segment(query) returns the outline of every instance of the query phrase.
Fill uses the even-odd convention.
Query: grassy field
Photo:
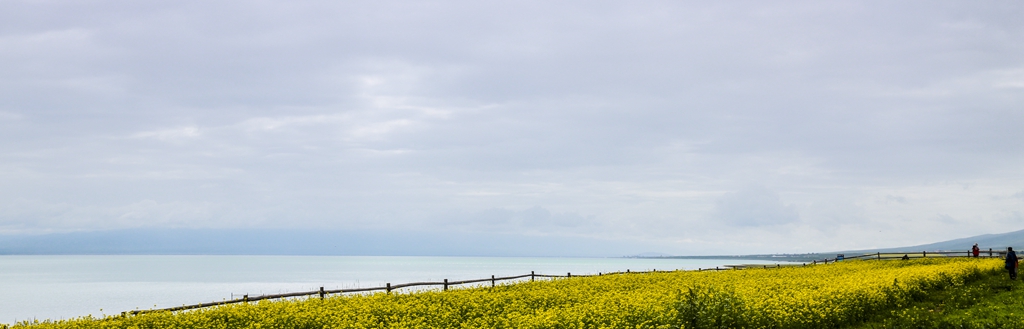
[[[500,286],[398,294],[378,294],[238,304],[178,313],[163,312],[126,317],[86,318],[63,321],[14,324],[16,328],[451,328],[831,328],[853,327],[876,328],[930,327],[942,323],[991,323],[1004,326],[1019,323],[995,310],[984,315],[990,322],[979,321],[974,313],[999,303],[1014,300],[1017,285],[1000,276],[1001,261],[997,259],[930,258],[906,261],[849,261],[825,265],[704,272],[679,272],[628,274],[520,283]],[[1022,306],[1019,302],[1004,309],[1019,310]]]
[[[933,291],[918,298],[906,307],[879,314],[867,322],[850,327],[867,329],[886,328],[1024,328],[1024,284],[1021,280],[1011,281],[1005,271],[998,271],[963,285],[947,287]]]

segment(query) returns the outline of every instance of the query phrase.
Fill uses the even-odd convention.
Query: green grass
[[[851,326],[849,328],[875,329],[880,328],[1024,328],[1024,282],[1019,278],[1013,282],[1005,271],[995,271],[986,274],[978,280],[962,285],[952,286],[918,295],[908,307],[891,311],[887,314],[880,314],[865,323]]]

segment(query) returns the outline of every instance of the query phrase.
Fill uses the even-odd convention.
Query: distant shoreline
[[[819,259],[835,257],[836,254],[815,253],[813,254],[779,254],[757,255],[721,255],[699,256],[633,256],[628,258],[659,259],[721,259],[750,260],[773,261],[796,262],[810,261]]]

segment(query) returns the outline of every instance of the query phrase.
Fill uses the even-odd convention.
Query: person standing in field
[[[1013,250],[1012,247],[1008,247],[1006,256],[1005,261],[1005,268],[1009,271],[1009,275],[1012,280],[1016,280],[1017,273],[1018,259],[1016,254]]]
[[[980,252],[980,249],[977,244],[974,244],[972,248],[972,251],[973,257],[978,257]]]

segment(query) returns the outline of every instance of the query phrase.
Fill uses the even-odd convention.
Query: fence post
[[[989,257],[993,257],[992,256],[993,251],[992,248],[989,248],[989,252],[988,250]]]
[[[248,296],[246,293],[243,297],[243,302],[248,303]]]
[[[491,277],[492,288],[496,287],[495,286],[495,277],[493,274]]]
[[[881,260],[879,259],[881,259],[880,256],[880,252],[877,252],[876,255],[877,255],[877,259]]]
[[[448,289],[448,279],[444,279],[443,287],[443,291],[447,291]]]
[[[319,289],[319,295],[320,299],[324,299],[325,297],[325,291],[323,286],[322,285]]]
[[[923,258],[927,257],[926,251],[923,251],[922,253],[923,257],[922,255]]]
[[[818,264],[816,262],[816,260],[812,260],[812,264],[814,265]]]
[[[391,283],[386,283],[386,291],[389,295],[391,291]]]

